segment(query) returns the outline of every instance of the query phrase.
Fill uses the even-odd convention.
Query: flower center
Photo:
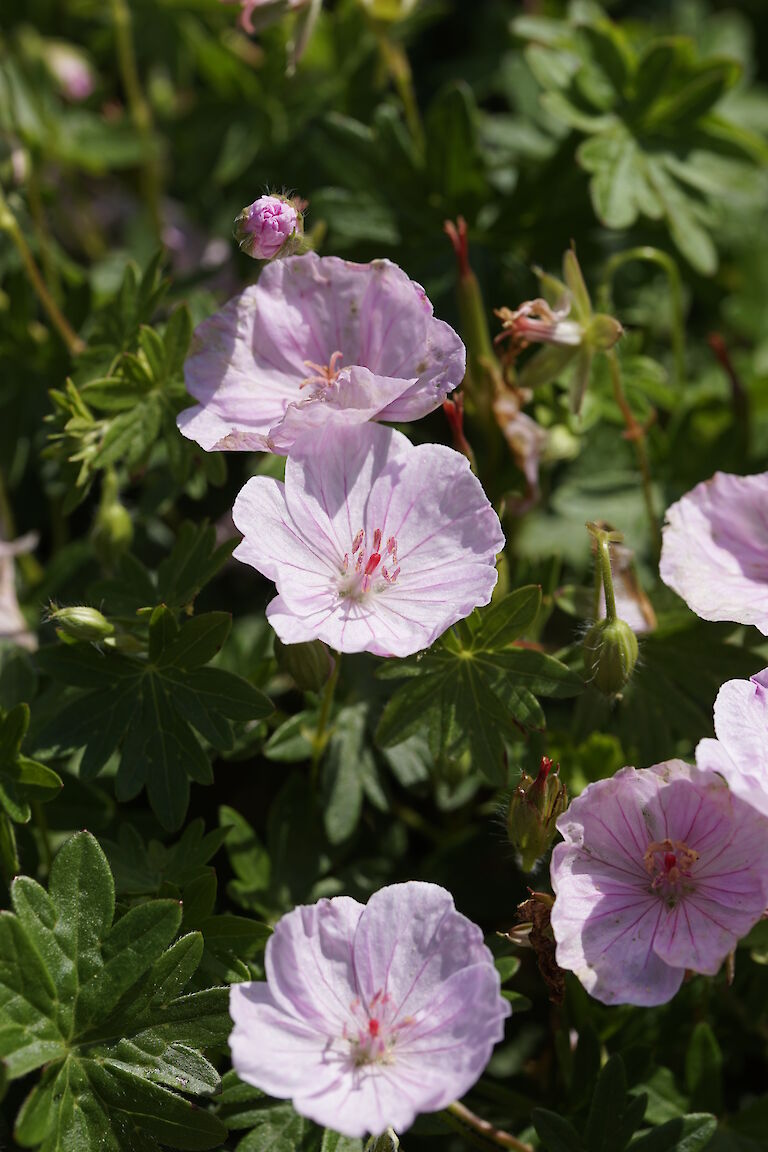
[[[370,551],[366,545],[365,531],[361,528],[356,534],[352,542],[350,552],[345,553],[342,566],[342,579],[339,590],[341,596],[360,600],[372,589],[395,584],[401,570],[398,565],[397,544],[395,537],[389,537],[382,551],[382,530],[378,528],[374,531]]]
[[[699,858],[699,853],[689,848],[684,841],[666,839],[663,841],[650,843],[644,855],[644,865],[651,878],[651,890],[660,895],[672,908],[679,898],[692,889],[692,869]]]
[[[303,361],[304,365],[312,372],[300,383],[300,388],[314,386],[315,393],[321,393],[327,387],[334,383],[340,374],[343,357],[343,353],[337,350],[333,352],[327,365],[323,365],[307,360]]]
[[[401,1032],[413,1022],[412,1018],[406,1017],[399,1021],[395,1021],[391,996],[379,989],[366,1008],[358,998],[349,1005],[355,1024],[350,1028],[345,1024],[341,1038],[350,1044],[350,1057],[353,1067],[358,1068],[374,1064],[391,1064],[394,1060],[393,1052]]]

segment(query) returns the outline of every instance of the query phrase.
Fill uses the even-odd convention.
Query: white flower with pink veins
[[[428,647],[449,627],[489,600],[496,581],[495,557],[505,543],[499,520],[464,456],[442,445],[413,446],[401,432],[375,424],[350,425],[331,421],[317,434],[298,439],[286,463],[285,483],[263,476],[251,478],[235,500],[232,519],[245,537],[233,555],[275,582],[278,594],[267,607],[267,616],[283,644],[319,639],[341,652],[369,651],[382,656],[405,656]]]

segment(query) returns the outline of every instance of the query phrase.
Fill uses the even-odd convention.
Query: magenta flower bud
[[[264,195],[243,210],[235,220],[235,233],[240,249],[255,259],[270,260],[277,256],[285,249],[291,239],[302,231],[302,217],[292,202],[275,195]]]

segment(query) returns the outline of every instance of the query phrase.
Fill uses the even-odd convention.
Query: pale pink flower
[[[463,455],[434,443],[414,447],[401,432],[375,424],[352,425],[329,423],[316,434],[298,439],[286,463],[285,483],[263,476],[251,478],[235,500],[233,518],[244,538],[233,554],[276,583],[278,595],[267,607],[267,616],[281,641],[288,644],[319,639],[340,651],[405,656],[426,648],[449,627],[489,600],[496,581],[495,556],[505,543],[499,520]]]
[[[718,472],[710,480],[700,483],[667,510],[660,569],[662,580],[679,594],[698,616],[709,621],[729,621],[752,625],[768,636],[768,472],[747,476],[740,476]]]
[[[554,848],[551,866],[552,885],[556,895],[551,921],[557,945],[557,964],[574,972],[591,995],[607,1004],[657,1005],[668,1001],[680,988],[686,969],[713,976],[737,943],[761,917],[768,901],[768,820],[734,794],[719,775],[673,760],[642,770],[623,768],[613,778],[590,784],[556,823],[565,841]]]
[[[733,792],[768,817],[768,667],[747,680],[736,679],[726,682],[720,689],[714,705],[714,725],[717,739],[707,738],[699,742],[696,751],[696,760],[699,767],[719,772],[726,780]]]
[[[197,328],[185,371],[188,391],[201,403],[181,413],[177,422],[182,433],[208,450],[221,449],[287,452],[302,427],[317,427],[334,413],[351,423],[374,419],[393,422],[415,420],[434,410],[462,380],[465,367],[465,348],[451,326],[435,318],[424,290],[395,265],[383,259],[365,265],[309,253],[272,262],[262,272],[259,280]]]
[[[412,882],[384,887],[365,906],[346,896],[320,900],[315,906],[300,906],[280,919],[267,945],[265,963],[267,981],[234,985],[230,994],[230,1012],[235,1024],[229,1040],[234,1067],[241,1079],[278,1098],[290,1098],[296,1111],[319,1124],[351,1137],[382,1134],[389,1126],[402,1134],[420,1113],[440,1110],[468,1091],[484,1070],[495,1043],[502,1039],[509,1006],[500,993],[500,981],[480,929],[456,910],[450,893],[435,884]]]
[[[263,195],[241,212],[235,221],[235,233],[240,249],[255,259],[270,260],[277,256],[297,233],[300,223],[300,217],[294,204],[284,198],[272,195]]]

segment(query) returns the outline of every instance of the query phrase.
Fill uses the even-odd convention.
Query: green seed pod
[[[289,674],[300,690],[319,692],[323,687],[333,672],[335,661],[326,645],[320,640],[285,645],[275,638],[275,655],[280,669]]]
[[[622,691],[630,679],[638,657],[638,642],[634,632],[627,623],[619,619],[610,620],[605,619],[593,625],[586,634],[583,645],[583,650],[586,678],[605,696],[614,696]]]
[[[568,801],[565,787],[561,782],[557,771],[552,772],[553,761],[545,756],[541,761],[539,772],[536,778],[524,773],[511,799],[507,815],[507,830],[509,839],[518,852],[520,865],[524,871],[531,872],[540,858],[550,846],[555,836],[557,818],[566,809]]]
[[[97,609],[85,606],[73,606],[51,610],[49,619],[57,625],[57,629],[63,636],[76,641],[91,642],[103,641],[114,633],[114,625]]]

